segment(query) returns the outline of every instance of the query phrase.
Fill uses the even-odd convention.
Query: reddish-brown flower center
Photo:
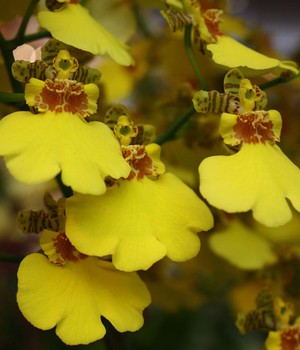
[[[264,143],[268,141],[272,142],[277,141],[276,137],[273,130],[273,124],[269,117],[268,112],[250,112],[242,114],[237,117],[237,121],[233,129],[234,129],[235,137],[239,139],[245,143]]]
[[[300,331],[299,327],[293,327],[285,329],[281,333],[281,346],[282,350],[299,350],[300,348]]]
[[[127,179],[127,180],[131,180],[136,177],[139,180],[146,176],[158,176],[157,167],[153,163],[152,159],[149,156],[146,151],[145,146],[135,145],[129,146],[122,146],[122,152],[123,156],[127,162],[128,162],[132,169]]]
[[[221,21],[221,16],[223,13],[223,11],[222,10],[214,9],[208,9],[203,13],[203,17],[208,30],[214,39],[218,38],[216,37],[224,35],[219,29],[219,25]]]
[[[87,256],[86,255],[79,252],[71,243],[67,237],[64,232],[60,232],[54,239],[54,246],[58,255],[60,256],[62,261],[61,262],[62,264],[67,261],[77,262],[78,261],[86,258]]]
[[[49,110],[58,113],[66,112],[74,114],[79,114],[80,116],[84,116],[88,115],[88,97],[84,89],[84,85],[80,82],[72,80],[65,80],[46,80],[43,88],[40,94],[35,97],[36,107],[42,110]]]

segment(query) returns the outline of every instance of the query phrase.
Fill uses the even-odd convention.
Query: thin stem
[[[208,91],[208,87],[204,78],[199,68],[192,48],[191,39],[192,24],[190,24],[185,27],[184,32],[184,38],[185,50],[188,57],[195,73],[195,74],[200,86],[200,89],[207,91]]]
[[[19,102],[24,103],[25,101],[24,94],[22,93],[12,93],[0,92],[0,102],[5,103],[10,103]]]
[[[24,256],[19,256],[11,255],[0,253],[0,262],[5,262],[16,263],[18,264],[23,260]]]
[[[33,34],[31,34],[24,36],[23,41],[25,43],[32,41],[37,40],[42,38],[51,37],[51,34],[47,31],[41,31]]]
[[[138,28],[139,28],[145,37],[146,38],[151,38],[152,36],[152,34],[142,16],[140,10],[139,6],[133,1],[132,7],[133,13],[134,13]]]
[[[260,89],[264,90],[270,88],[279,84],[288,82],[299,77],[300,75],[300,71],[297,72],[299,73],[291,76],[281,76],[272,80],[259,85]]]
[[[39,0],[31,0],[31,2],[28,7],[26,11],[21,24],[18,31],[16,36],[16,40],[22,41],[24,37],[27,26],[31,16],[33,16],[32,15]]]
[[[194,108],[192,105],[180,118],[175,121],[165,133],[156,139],[155,143],[161,145],[167,141],[173,139],[178,130],[196,113]]]
[[[12,87],[14,92],[22,92],[23,88],[21,84],[17,81],[14,78],[11,71],[11,67],[14,61],[13,53],[12,53],[16,46],[12,41],[6,41],[2,35],[0,35],[0,47],[1,51],[5,64],[7,73],[9,77],[10,81]]]

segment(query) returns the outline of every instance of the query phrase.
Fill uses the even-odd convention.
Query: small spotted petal
[[[30,184],[45,182],[53,178],[61,171],[64,184],[71,187],[78,192],[92,194],[102,194],[107,190],[104,180],[107,175],[116,178],[129,176],[130,168],[121,155],[119,144],[111,131],[105,124],[98,122],[87,123],[84,119],[70,113],[55,113],[51,111],[35,115],[29,112],[16,112],[7,116],[0,121],[0,155],[4,156],[8,169],[17,180]]]
[[[218,208],[231,213],[238,212],[244,212],[252,210],[254,218],[259,222],[267,226],[273,227],[282,225],[290,221],[292,217],[291,210],[286,200],[288,198],[296,210],[300,211],[300,169],[292,163],[276,145],[272,146],[267,141],[265,144],[261,143],[255,144],[243,144],[241,150],[237,153],[231,156],[215,156],[207,158],[199,165],[200,181],[200,191],[210,204]]]
[[[150,295],[145,285],[135,273],[125,273],[116,270],[111,263],[91,257],[81,260],[76,263],[69,262],[63,266],[53,264],[42,254],[35,253],[28,256],[21,262],[18,272],[18,284],[17,301],[20,309],[26,319],[36,327],[46,331],[56,326],[56,333],[62,341],[69,345],[87,344],[103,337],[106,331],[100,317],[104,317],[120,332],[138,330],[143,324],[142,310],[150,304]]]
[[[55,12],[47,11],[42,11],[38,13],[38,20],[41,26],[48,30],[52,35],[55,38],[67,44],[96,55],[101,55],[108,54],[118,63],[122,65],[128,66],[133,64],[133,60],[128,51],[128,47],[122,43],[97,22],[94,18],[90,16],[89,11],[79,4],[67,4],[63,10]]]
[[[213,218],[208,208],[196,195],[192,190],[171,173],[167,173],[156,180],[152,180],[146,177],[140,180],[124,181],[113,187],[103,196],[88,196],[76,195],[66,200],[66,234],[72,243],[77,249],[86,254],[100,256],[112,254],[113,262],[116,267],[121,270],[130,271],[141,269],[148,269],[152,264],[166,256],[175,261],[185,261],[195,256],[201,247],[197,232],[210,229],[213,225]]]

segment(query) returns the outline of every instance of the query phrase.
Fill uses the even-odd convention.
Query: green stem
[[[196,113],[194,108],[192,105],[180,118],[175,121],[165,133],[156,139],[155,143],[161,145],[167,141],[173,139],[178,130]]]
[[[0,262],[5,262],[16,263],[18,264],[23,260],[24,256],[19,256],[11,255],[0,253]]]
[[[264,90],[270,88],[279,84],[288,82],[299,77],[300,75],[300,71],[297,72],[299,73],[294,75],[288,76],[281,76],[270,81],[263,83],[259,85],[260,89]]]
[[[31,2],[28,7],[26,11],[21,24],[17,33],[16,38],[17,41],[22,42],[25,35],[25,33],[29,20],[32,15],[39,0],[31,0]]]
[[[0,92],[0,102],[4,103],[8,103],[19,102],[24,103],[25,101],[24,94],[22,93],[12,93]]]
[[[138,27],[141,31],[143,34],[145,38],[151,38],[152,36],[152,34],[142,16],[140,12],[140,9],[138,5],[133,0],[132,8],[136,21]]]
[[[41,31],[33,34],[31,34],[24,36],[23,41],[25,43],[40,39],[42,38],[51,37],[51,34],[47,31]]]
[[[11,67],[14,61],[13,52],[13,50],[18,46],[12,41],[6,41],[2,35],[0,35],[0,48],[5,64],[7,73],[9,77],[12,88],[14,92],[23,92],[23,88],[21,84],[17,81],[14,78],[11,71]]]
[[[185,50],[188,57],[195,73],[195,74],[200,86],[200,89],[207,91],[208,91],[208,87],[204,78],[200,70],[199,69],[198,64],[193,51],[191,42],[191,38],[192,24],[190,24],[185,27],[184,34],[184,38]]]

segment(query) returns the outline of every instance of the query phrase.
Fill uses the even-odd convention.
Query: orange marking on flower
[[[267,140],[272,142],[277,141],[276,137],[273,130],[273,124],[269,117],[268,112],[250,112],[242,114],[237,117],[237,122],[233,129],[235,133],[235,137],[246,143],[265,143]]]
[[[65,261],[69,261],[76,262],[80,260],[84,259],[88,256],[84,254],[79,252],[71,243],[67,237],[64,232],[60,232],[53,240],[56,251],[61,259],[61,261],[58,261],[58,264],[64,264]]]
[[[74,114],[79,114],[80,116],[84,116],[88,115],[88,97],[84,89],[84,85],[80,82],[72,80],[57,80],[53,81],[49,80],[45,80],[45,85],[42,90],[40,94],[35,98],[37,102],[36,108],[37,107],[44,110],[49,110],[58,113],[66,112]]]
[[[223,13],[223,11],[218,9],[208,9],[203,13],[203,17],[208,30],[212,36],[216,41],[217,37],[217,36],[221,36],[224,35],[219,29],[219,25],[221,21],[221,17]]]
[[[146,176],[158,176],[157,167],[153,163],[152,159],[149,156],[146,151],[145,146],[137,145],[132,145],[130,146],[122,146],[122,153],[124,158],[128,162],[132,169],[126,180],[131,180],[136,177],[139,180]]]
[[[300,331],[299,327],[295,326],[297,327],[291,327],[281,331],[281,346],[282,350],[299,350],[300,348]]]

